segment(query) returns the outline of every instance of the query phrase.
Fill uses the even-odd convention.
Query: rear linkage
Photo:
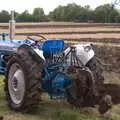
[[[69,68],[68,69],[68,74],[69,78],[71,78],[73,82],[72,86],[70,85],[67,89],[68,94],[70,98],[68,101],[72,104],[74,104],[77,108],[78,106],[80,107],[93,106],[97,104],[99,105],[99,111],[102,115],[103,114],[109,110],[112,106],[113,103],[112,100],[111,94],[107,93],[106,85],[102,84],[98,86],[96,83],[97,81],[94,76],[92,71],[91,71],[89,67],[83,65],[81,61],[78,58],[75,51],[75,47],[73,45],[70,49],[70,50],[66,56],[64,57],[67,57],[70,53],[71,55],[71,60],[70,64],[71,64]],[[87,76],[86,82],[84,78],[80,79],[80,75],[81,73],[83,77]],[[72,73],[71,77],[70,74],[70,73]],[[68,92],[71,91],[73,92]]]

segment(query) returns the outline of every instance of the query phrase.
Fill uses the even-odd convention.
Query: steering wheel
[[[42,41],[40,40],[47,40],[44,36],[37,34],[33,35],[31,35],[27,36],[26,41],[27,39],[35,41],[35,44],[39,44],[37,43]],[[30,36],[36,36],[42,38],[40,39],[35,39]]]

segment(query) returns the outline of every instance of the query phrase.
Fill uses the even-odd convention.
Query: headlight
[[[91,46],[84,46],[84,48],[85,52],[89,52],[92,48]]]

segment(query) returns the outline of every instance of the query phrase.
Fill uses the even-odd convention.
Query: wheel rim
[[[10,67],[10,69],[8,75],[8,86],[10,97],[12,101],[14,104],[18,104],[22,103],[24,97],[25,89],[25,81],[24,74],[19,64],[15,63]]]

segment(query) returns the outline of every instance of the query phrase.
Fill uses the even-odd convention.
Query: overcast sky
[[[47,14],[59,5],[67,5],[69,3],[76,3],[82,6],[86,5],[90,5],[93,9],[100,5],[108,3],[111,3],[112,0],[0,0],[0,12],[1,10],[5,10],[9,11],[14,10],[21,13],[22,12],[25,10],[29,10],[30,14],[32,12],[34,8],[38,7],[42,7],[44,10],[46,14]]]

